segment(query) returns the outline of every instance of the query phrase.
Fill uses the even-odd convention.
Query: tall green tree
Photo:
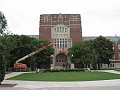
[[[0,11],[0,85],[1,83],[4,79],[5,75],[5,58],[4,53],[5,49],[4,46],[5,48],[4,41],[4,37],[3,36],[5,31],[7,27],[7,21],[3,13]]]
[[[101,64],[105,63],[103,64],[108,64],[111,62],[108,60],[112,58],[114,54],[113,47],[113,42],[108,39],[101,36],[97,37],[97,38],[93,40],[94,44],[94,48],[96,53],[97,53],[98,57],[98,59],[97,63],[100,64],[101,62]]]
[[[37,48],[34,44],[36,43],[34,41],[37,39],[33,38],[23,35],[19,36],[20,35],[13,35],[12,38],[13,36],[14,40],[13,42],[16,44],[14,44],[15,46],[11,51],[10,53],[12,58],[11,59],[11,68],[13,66],[16,61],[17,60],[30,53],[36,49]],[[25,61],[23,61],[21,62],[28,63],[30,61],[29,58]]]
[[[91,40],[86,40],[88,41],[83,41],[73,46],[72,48],[68,49],[68,54],[69,56],[73,55],[72,59],[71,59],[73,63],[80,63],[78,64],[82,63],[83,65],[83,67],[90,67],[90,63],[92,65],[94,69],[96,69],[97,59],[97,54],[95,52],[93,45],[93,41]]]
[[[73,63],[79,63],[83,61],[82,58],[83,52],[83,48],[81,42],[80,43],[73,45],[73,47],[68,49],[68,56],[73,58],[71,60],[72,62]]]
[[[5,30],[6,32],[7,25],[7,21],[3,13],[0,11],[0,34],[4,34]]]

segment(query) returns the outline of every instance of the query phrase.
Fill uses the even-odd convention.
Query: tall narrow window
[[[48,22],[48,16],[44,16],[44,22]]]
[[[120,59],[120,51],[119,53],[119,61]]]
[[[120,44],[118,44],[118,49],[120,49]]]
[[[65,28],[65,32],[67,32],[67,28]]]

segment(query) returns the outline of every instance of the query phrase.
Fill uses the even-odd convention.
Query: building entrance
[[[55,59],[56,61],[55,62],[55,66],[63,66],[67,65],[68,61],[67,55],[63,53],[60,53],[56,55]]]

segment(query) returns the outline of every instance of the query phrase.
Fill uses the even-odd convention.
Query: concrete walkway
[[[102,72],[107,72],[116,74],[120,74],[120,72],[112,70],[97,70],[95,71]]]
[[[30,73],[28,72],[13,72],[5,75],[5,79],[7,79],[21,74],[26,73]]]
[[[15,87],[10,90],[32,90],[30,89],[35,90],[106,90],[104,89],[109,90],[120,90],[120,79],[116,79],[114,80],[107,80],[91,81],[83,81],[79,82],[81,81],[77,82],[53,82],[37,81],[25,81],[9,80],[5,80],[1,83],[6,84],[16,84],[18,85],[14,86]],[[14,73],[7,74],[5,78],[13,77],[12,75],[16,76],[17,75],[22,74],[23,72],[12,72]],[[119,72],[111,70],[102,70],[102,72],[108,72],[113,73],[120,74]],[[24,74],[25,73],[27,72],[24,72]],[[2,89],[3,90],[4,90],[6,89]],[[0,87],[0,90],[1,90],[1,89]]]

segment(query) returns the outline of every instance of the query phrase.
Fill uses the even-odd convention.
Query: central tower
[[[40,39],[48,40],[52,42],[54,42],[55,46],[54,45],[55,50],[55,54],[53,56],[53,66],[51,67],[59,69],[57,68],[63,68],[64,65],[69,65],[69,67],[71,63],[67,55],[67,52],[68,48],[72,47],[72,45],[77,43],[81,41],[82,41],[82,34],[81,19],[80,14],[63,14],[59,13],[61,14],[44,14],[40,15],[39,36]]]

